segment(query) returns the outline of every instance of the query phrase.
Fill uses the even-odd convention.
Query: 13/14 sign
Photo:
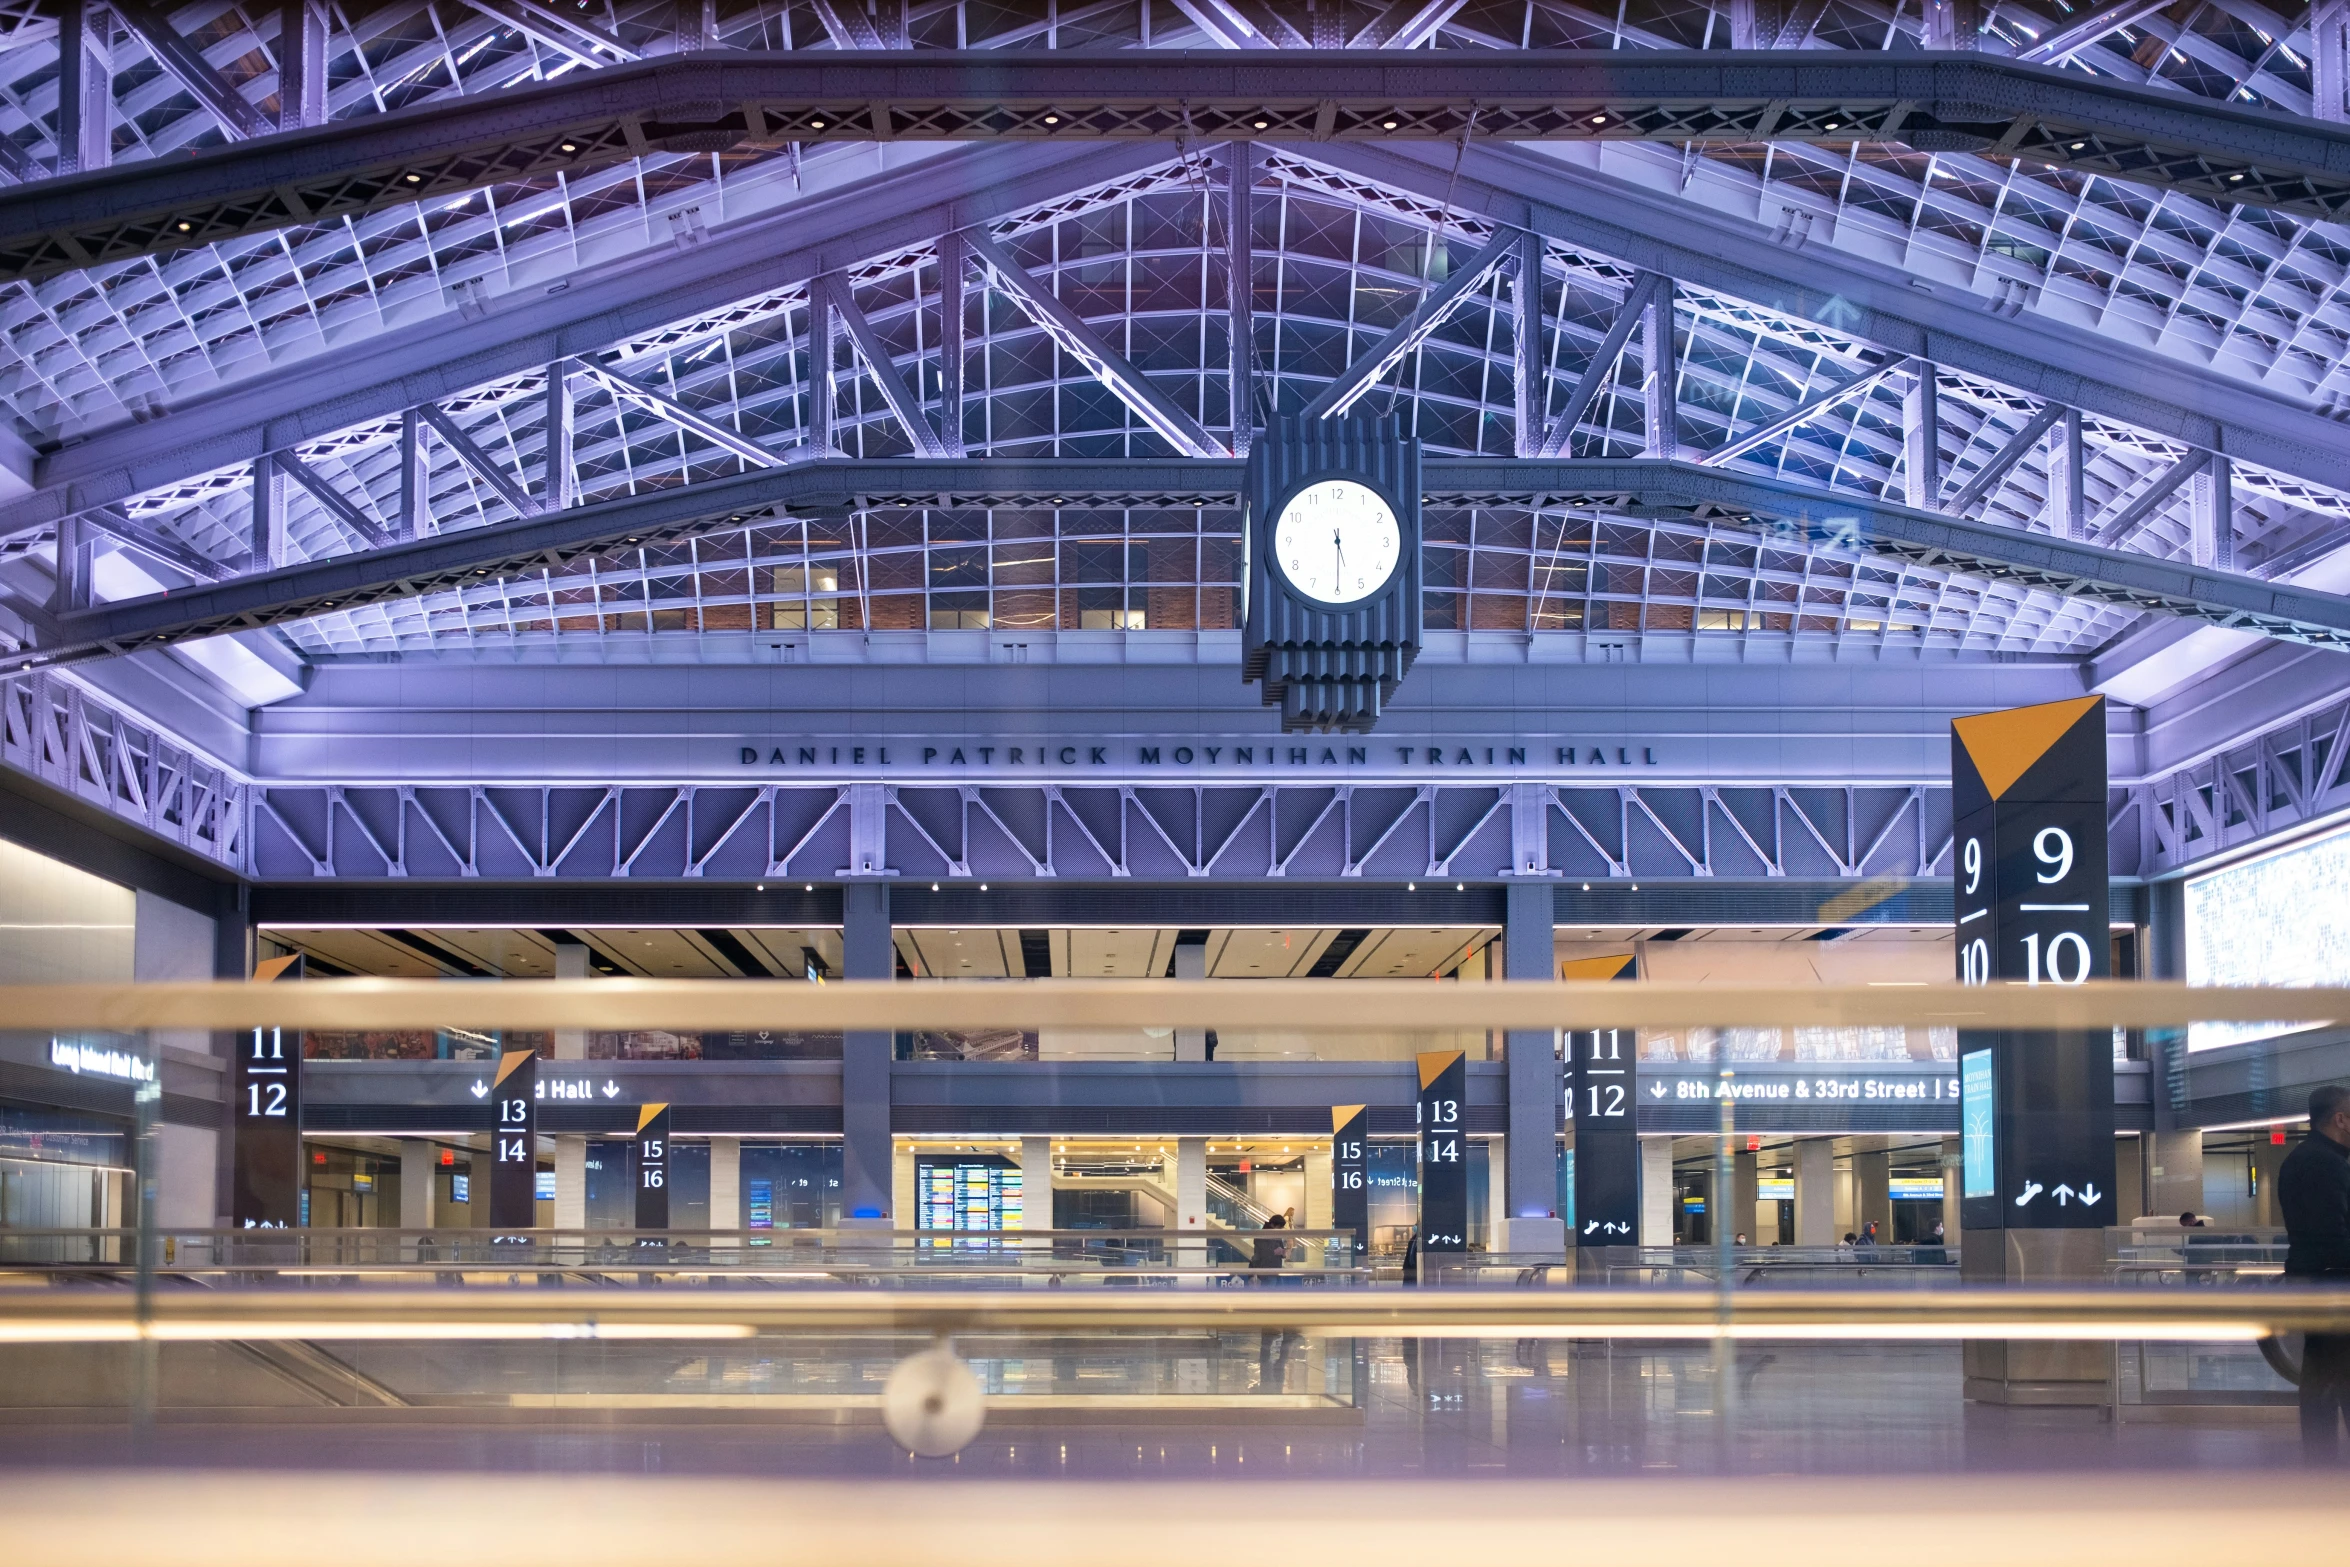
[[[1468,1182],[1464,1108],[1466,1080],[1463,1051],[1424,1053],[1417,1057],[1420,1092],[1418,1102],[1420,1210],[1420,1245],[1423,1252],[1459,1252],[1468,1249]]]

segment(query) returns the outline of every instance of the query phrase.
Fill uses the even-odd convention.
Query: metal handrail
[[[2190,1339],[2253,1341],[2265,1333],[2350,1329],[2350,1290],[2270,1287],[2221,1292],[2204,1289],[1993,1289],[1911,1291],[1783,1290],[1741,1295],[1733,1322],[1724,1320],[1714,1291],[1656,1289],[1105,1291],[953,1290],[658,1291],[594,1288],[287,1292],[244,1289],[163,1291],[155,1295],[144,1323],[122,1291],[0,1290],[0,1340],[159,1338],[747,1336],[783,1331],[928,1333],[1158,1329],[1305,1331],[1329,1335],[1708,1339],[1718,1337]]]

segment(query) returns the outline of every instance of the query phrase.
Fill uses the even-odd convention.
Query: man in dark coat
[[[2277,1178],[2278,1202],[2289,1239],[2284,1272],[2288,1278],[2350,1285],[2350,1088],[2330,1085],[2313,1090],[2310,1099],[2310,1135],[2282,1162]],[[2350,1415],[2350,1334],[2308,1334],[2300,1386],[2300,1413],[2305,1455],[2314,1462],[2335,1459],[2343,1423]]]

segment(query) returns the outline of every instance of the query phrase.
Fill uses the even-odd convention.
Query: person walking
[[[2289,1240],[2283,1274],[2289,1279],[2350,1282],[2350,1088],[2328,1084],[2312,1091],[2309,1102],[2310,1135],[2282,1162],[2277,1175],[2277,1198]],[[2343,1424],[2350,1415],[2350,1334],[2307,1334],[2298,1396],[2305,1459],[2315,1464],[2337,1461]]]
[[[1288,1227],[1286,1214],[1275,1214],[1268,1218],[1254,1243],[1250,1267],[1254,1270],[1280,1270],[1285,1263],[1287,1251],[1287,1237],[1283,1233]],[[1258,1283],[1270,1283],[1271,1279],[1259,1278]]]

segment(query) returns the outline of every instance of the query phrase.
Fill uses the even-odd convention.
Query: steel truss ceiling
[[[1646,141],[1693,147],[1771,142],[1847,149],[1880,142],[2021,161],[2055,174],[2119,179],[2144,188],[2330,221],[2350,208],[2350,131],[1967,53],[1906,58],[1850,53],[1316,52],[1290,56],[1138,52],[1107,57],[977,51],[930,57],[883,50],[850,59],[698,53],[611,69],[517,92],[427,105],[286,139],[260,137],[187,161],[131,163],[0,196],[0,281],[34,280],[88,266],[352,217],[526,180],[585,177],[651,154],[769,149],[849,142],[1121,139],[1303,143],[1338,141]]]
[[[947,387],[939,244],[919,242],[637,337],[564,344],[565,359],[271,450],[272,458],[135,491],[6,545],[60,554],[66,613],[122,595],[121,563],[174,588],[741,474],[817,445],[867,459],[955,449],[986,457],[1156,456],[1231,448],[1232,315],[1221,155],[1192,125],[1179,161],[949,240],[963,254],[961,387]],[[957,5],[752,7],[485,2],[372,10],[194,6],[137,7],[88,50],[76,109],[60,102],[56,24],[0,5],[0,169],[37,182],[66,152],[85,169],[240,142],[268,149],[267,131],[433,104],[509,105],[515,85],[742,62],[681,51],[1019,48],[1322,46],[1622,50],[1595,69],[1718,72],[1726,60],[1642,58],[1640,51],[1801,46],[1803,69],[1890,71],[1886,50],[1959,45],[2062,64],[2076,96],[2121,82],[2148,146],[2186,122],[2327,142],[2331,128],[2228,118],[2221,102],[2341,119],[2339,5],[2294,23],[2237,0],[2082,27],[2056,8],[2003,7],[1980,37],[1921,36],[1888,6],[1629,7],[1612,16],[1545,3],[1328,7],[1227,2],[1046,7],[1042,18]],[[456,339],[500,291],[700,243],[732,215],[786,209],[851,151],[744,146],[704,139],[587,173],[559,171],[17,286],[0,303],[0,387],[27,439],[72,441],[132,418],[166,420],[189,392],[267,382],[274,359],[400,331],[445,308]],[[2046,534],[2279,575],[2341,542],[2342,492],[2283,468],[2214,460],[2192,435],[2052,403],[2048,390],[1690,284],[1672,288],[1675,453],[1733,474]],[[1198,627],[1230,614],[1232,517],[1216,504],[1171,509],[865,508],[545,566],[534,597],[511,582],[336,610],[288,629],[310,653],[499,645],[538,638],[851,625]],[[1829,130],[1821,113],[1811,140],[1615,147],[1607,158],[1776,195],[1794,249],[1849,231],[1897,237],[1902,259],[1964,257],[2002,311],[2087,310],[2170,352],[2306,400],[2333,397],[2350,342],[2350,247],[2332,227],[2240,205],[2224,176],[2210,200],[1986,149],[1921,153]],[[1549,242],[1533,332],[1520,334],[1514,253],[1448,290],[1501,230],[1408,183],[1340,172],[1376,149],[1332,149],[1328,162],[1276,153],[1257,174],[1247,383],[1289,411],[1321,397],[1425,299],[1450,302],[1359,394],[1404,413],[1437,453],[1514,457],[1581,398],[1557,451],[1589,461],[1653,454],[1660,418],[1643,396],[1640,335],[1611,333],[1651,274],[1603,252]],[[1931,566],[1854,564],[1811,540],[1777,560],[1706,512],[1651,519],[1510,495],[1430,521],[1431,622],[1528,631],[1678,629],[2017,652],[2077,652],[2110,639],[2131,612]],[[827,343],[832,398],[811,395],[810,338]],[[115,562],[115,586],[70,597],[100,555]],[[1978,84],[2014,67],[1981,58],[1952,64]],[[954,243],[993,236],[1012,271]]]
[[[1395,409],[1438,456],[1571,459],[1490,468],[1429,517],[1429,622],[1471,630],[1832,634],[1893,646],[2063,653],[2099,646],[2147,605],[2328,641],[2343,629],[2337,601],[2228,576],[2220,552],[2288,564],[2341,529],[2341,496],[1593,255],[1455,216],[1300,157],[1200,155],[610,346],[71,520],[52,554],[127,559],[170,599],[114,608],[87,597],[46,616],[26,604],[30,663],[287,620],[308,653],[472,646],[585,634],[894,628],[1211,629],[1232,624],[1239,561],[1231,481],[1158,459],[1235,450],[1231,385],[1294,412],[1350,384],[1368,407]],[[914,454],[948,451],[998,459],[1145,459],[1116,483],[1075,495],[1065,462],[1031,485]],[[1661,298],[1673,322],[1670,410],[1648,398],[1648,357],[1625,324]],[[1247,331],[1233,332],[1231,207],[1246,202]],[[785,468],[833,452],[879,468]],[[1856,546],[1908,564],[1853,561]]]

